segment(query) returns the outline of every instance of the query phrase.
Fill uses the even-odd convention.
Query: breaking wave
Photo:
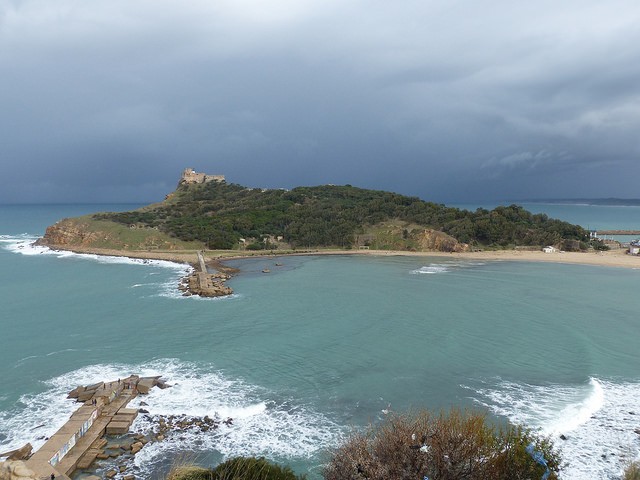
[[[42,255],[53,256],[59,258],[77,258],[105,264],[141,265],[151,267],[158,267],[170,272],[169,279],[155,283],[141,283],[133,284],[130,288],[150,287],[154,288],[157,296],[177,299],[207,301],[223,301],[239,297],[235,295],[213,298],[204,298],[197,296],[185,296],[177,287],[181,279],[192,271],[191,266],[163,260],[140,259],[125,257],[77,253],[59,250],[54,250],[48,247],[33,244],[39,237],[34,235],[26,234],[20,235],[0,235],[0,247],[11,252],[29,256]]]
[[[470,267],[485,265],[485,263],[479,262],[446,262],[442,263],[432,263],[426,266],[423,266],[417,269],[410,271],[411,274],[419,275],[422,274],[430,274],[428,275],[447,273],[457,269],[469,268]]]
[[[277,393],[236,379],[231,379],[211,366],[179,361],[174,359],[164,359],[137,365],[125,365],[113,364],[88,366],[44,382],[42,392],[22,396],[13,409],[0,413],[0,430],[6,438],[0,438],[0,451],[7,451],[31,442],[36,450],[65,423],[78,404],[66,398],[68,392],[77,386],[124,377],[134,373],[144,376],[161,375],[172,387],[165,389],[152,389],[149,395],[139,396],[130,403],[130,408],[139,408],[144,401],[148,415],[140,414],[132,426],[131,431],[147,434],[154,429],[153,415],[180,415],[226,419],[233,418],[231,425],[220,424],[218,429],[202,432],[181,431],[176,435],[169,434],[163,442],[149,443],[135,456],[134,463],[139,476],[149,479],[157,467],[167,459],[185,452],[218,452],[224,456],[252,455],[283,459],[308,458],[337,443],[343,433],[343,429],[310,406],[298,404],[294,399],[279,399]]]
[[[537,385],[500,381],[496,387],[474,389],[473,399],[497,415],[508,418],[511,422],[537,428],[541,434],[551,437],[562,452],[563,456],[568,465],[561,476],[566,480],[608,479],[619,478],[627,462],[640,456],[640,436],[636,432],[640,418],[640,383],[622,383],[591,378],[586,385]]]

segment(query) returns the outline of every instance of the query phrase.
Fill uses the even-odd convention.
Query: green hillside
[[[94,220],[108,220],[126,225],[151,228],[183,241],[197,241],[212,249],[257,248],[275,248],[283,243],[292,248],[323,247],[330,246],[348,248],[367,246],[374,248],[420,249],[420,234],[428,229],[443,232],[460,242],[475,247],[506,248],[517,246],[557,245],[566,250],[575,250],[587,247],[588,233],[581,227],[549,218],[543,214],[533,214],[515,205],[488,210],[480,209],[470,212],[394,193],[343,186],[298,187],[290,190],[249,188],[223,182],[182,185],[163,202],[130,212],[94,214]]]

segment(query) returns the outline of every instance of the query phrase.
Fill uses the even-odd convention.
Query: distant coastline
[[[610,198],[573,198],[569,199],[531,199],[521,200],[512,202],[518,204],[536,204],[559,205],[573,205],[596,206],[618,206],[622,207],[624,206],[635,207],[640,206],[640,199]]]

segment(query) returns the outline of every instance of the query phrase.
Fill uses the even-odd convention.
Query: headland
[[[516,205],[497,207],[491,211],[480,208],[472,212],[393,193],[346,186],[325,185],[314,187],[298,187],[291,190],[252,188],[227,183],[224,175],[211,175],[185,169],[176,189],[161,202],[128,212],[106,212],[61,220],[47,228],[44,237],[36,243],[57,250],[155,260],[164,260],[191,265],[193,270],[180,285],[185,295],[218,296],[229,295],[231,291],[224,283],[231,274],[220,260],[273,255],[375,255],[432,256],[489,261],[523,261],[580,264],[639,268],[640,259],[617,249],[620,244],[609,245],[583,228],[542,214],[533,214]]]

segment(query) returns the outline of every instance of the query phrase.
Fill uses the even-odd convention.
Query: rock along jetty
[[[230,295],[233,293],[232,289],[223,283],[230,278],[228,274],[220,272],[212,274],[208,273],[203,254],[198,252],[198,268],[191,274],[185,278],[179,288],[185,296],[192,295],[198,295],[202,297],[217,297]]]
[[[8,461],[0,464],[0,479],[50,479],[54,475],[56,479],[69,480],[76,469],[88,468],[96,458],[103,458],[105,453],[102,448],[108,443],[103,438],[105,434],[126,434],[139,412],[135,409],[126,408],[128,403],[139,394],[147,394],[154,385],[164,389],[169,386],[159,377],[140,377],[133,375],[124,379],[108,382],[100,382],[92,385],[78,387],[69,393],[68,398],[74,398],[83,405],[71,415],[69,420],[35,453],[30,457],[30,444],[11,453]],[[26,460],[24,464],[19,460]]]

